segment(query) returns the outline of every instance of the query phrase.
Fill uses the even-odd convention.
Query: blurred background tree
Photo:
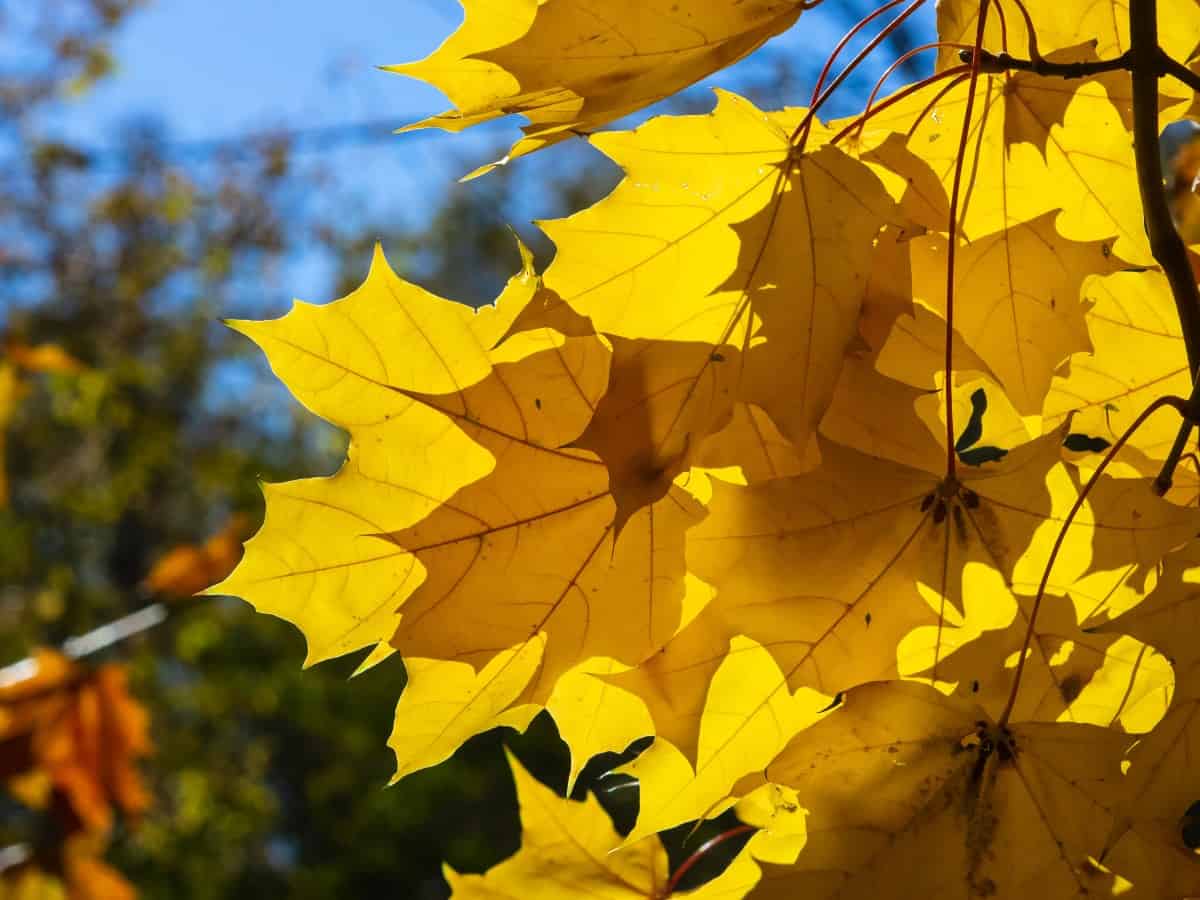
[[[298,286],[313,301],[340,296],[362,280],[372,243],[381,239],[395,267],[439,293],[476,304],[489,301],[518,263],[508,224],[580,209],[616,184],[616,170],[580,144],[561,150],[549,178],[537,165],[508,168],[452,192],[419,230],[369,219],[320,164],[307,161],[314,142],[394,140],[381,125],[314,134],[286,131],[206,144],[176,145],[160,125],[135,119],[102,151],[53,136],[47,116],[69,94],[77,104],[112,70],[111,37],[142,4],[136,0],[48,0],[9,7],[0,0],[0,52],[20,62],[0,69],[0,483],[0,666],[161,600],[173,610],[167,623],[104,649],[96,658],[129,664],[132,691],[149,709],[155,754],[144,767],[155,803],[136,828],[119,828],[108,858],[148,898],[200,900],[215,898],[445,897],[439,861],[479,872],[516,850],[520,830],[502,740],[543,780],[562,789],[567,769],[566,753],[545,715],[523,736],[491,734],[471,741],[451,762],[385,790],[392,764],[385,743],[405,674],[395,658],[347,684],[355,658],[303,672],[297,632],[232,600],[186,601],[198,571],[188,563],[211,535],[221,535],[208,564],[227,565],[262,515],[258,483],[333,472],[344,454],[344,438],[307,414],[274,384],[249,344],[218,324],[221,316],[256,315]],[[796,102],[818,56],[766,55],[743,77],[742,89],[765,107]],[[16,802],[0,801],[0,868],[5,847],[37,848],[54,834]],[[325,283],[280,284],[298,258],[330,260]],[[871,4],[841,2],[823,27],[843,30]],[[636,791],[606,789],[604,799],[628,823]],[[706,110],[708,92],[692,90],[674,103],[675,110]],[[599,759],[579,781],[580,796],[613,761]],[[533,228],[523,229],[544,265],[553,251]],[[893,41],[892,58],[916,41],[910,31]],[[870,88],[870,72],[850,94]],[[684,828],[671,851],[680,858]]]

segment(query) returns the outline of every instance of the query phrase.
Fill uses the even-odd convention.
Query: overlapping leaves
[[[299,625],[309,642],[309,662],[370,647],[364,667],[398,649],[409,669],[392,739],[400,777],[445,759],[468,737],[498,725],[521,728],[546,708],[572,751],[571,783],[589,757],[653,734],[651,747],[623,769],[639,781],[641,815],[629,836],[616,836],[592,807],[562,807],[518,770],[527,848],[483,877],[450,875],[457,895],[489,897],[567,888],[599,896],[662,897],[668,882],[654,833],[731,807],[760,831],[711,896],[891,897],[890,886],[934,898],[1104,895],[1132,883],[1141,896],[1184,897],[1200,890],[1190,834],[1200,792],[1183,761],[1194,742],[1196,624],[1187,609],[1200,511],[1149,490],[1178,426],[1168,414],[1133,436],[1112,468],[1083,493],[1099,457],[1155,397],[1190,391],[1181,331],[1143,230],[1130,133],[1128,77],[1110,70],[1078,81],[991,66],[973,83],[944,55],[935,81],[879,102],[879,115],[826,127],[804,108],[765,113],[727,93],[709,116],[665,117],[591,141],[626,170],[625,180],[597,206],[544,226],[559,249],[543,280],[527,262],[494,306],[474,311],[401,281],[378,256],[364,287],[329,306],[298,305],[280,321],[234,325],[256,341],[301,403],[351,433],[349,458],[336,476],[267,487],[268,517],[237,571],[219,587]],[[796,18],[800,3],[678,5],[533,1],[507,8],[469,2],[465,27],[428,61],[407,70],[443,83],[459,111],[426,123],[456,128],[515,111],[532,121],[514,156],[612,120],[745,53]],[[1129,34],[1095,12],[1128,15],[1114,2],[1030,10],[1046,59],[1079,62],[1125,51]],[[992,57],[1031,46],[1023,15],[983,33]],[[977,3],[940,4],[942,39],[961,42],[974,27]],[[1196,19],[1191,0],[1162,3],[1164,29]],[[949,229],[949,194],[963,185],[958,228]],[[1188,99],[1163,91],[1163,110]]]
[[[433,83],[452,99],[455,109],[410,127],[437,127],[455,132],[495,118],[520,113],[527,118],[526,136],[511,148],[506,161],[581,133],[585,134],[674,93],[741,58],[794,23],[806,4],[801,0],[714,0],[701,4],[685,4],[667,0],[513,0],[501,4],[486,0],[461,0],[467,15],[463,26],[426,60],[388,68]]]

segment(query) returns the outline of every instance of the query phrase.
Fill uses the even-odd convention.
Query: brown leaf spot
[[[1077,673],[1073,673],[1057,684],[1059,691],[1065,703],[1070,704],[1079,696],[1083,688],[1083,681],[1081,676]]]

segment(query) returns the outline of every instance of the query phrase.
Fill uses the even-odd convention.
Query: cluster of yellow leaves
[[[526,828],[521,852],[484,876],[448,875],[458,897],[663,897],[668,880],[657,832],[731,808],[761,831],[705,897],[1077,897],[1129,892],[1160,899],[1200,895],[1196,829],[1200,614],[1188,585],[1200,582],[1194,482],[1161,499],[1149,489],[1179,425],[1163,414],[1136,433],[1084,501],[1080,494],[1099,457],[1154,398],[1190,392],[1184,344],[1169,288],[1150,254],[1135,177],[1128,73],[1074,79],[986,69],[974,87],[946,52],[939,79],[880,101],[869,119],[823,123],[804,108],[767,112],[724,92],[710,115],[656,118],[634,131],[597,134],[590,141],[625,170],[625,180],[597,206],[544,226],[558,252],[544,275],[527,262],[492,306],[475,311],[401,280],[378,252],[366,282],[348,297],[267,322],[236,322],[304,406],[350,432],[348,459],[336,476],[266,486],[267,518],[237,570],[212,592],[236,594],[303,630],[310,663],[369,648],[362,669],[399,650],[409,672],[391,741],[400,777],[448,758],[470,736],[549,712],[572,753],[571,785],[587,759],[652,734],[652,745],[623,769],[638,780],[641,812],[631,834],[617,836],[596,807],[559,801],[516,769]],[[793,23],[803,4],[778,0],[666,3],[655,0],[468,0],[465,26],[428,60],[398,69],[442,85],[458,109],[424,123],[454,129],[515,112],[531,121],[511,157],[595,128],[700,78]],[[1065,0],[1052,7],[1028,2],[1041,54],[1056,61],[1111,59],[1129,46],[1124,0]],[[1164,49],[1185,60],[1200,40],[1196,0],[1160,0]],[[1005,1],[984,33],[984,48],[1020,56],[1034,42],[1017,5]],[[973,42],[980,3],[941,0],[939,38]],[[1164,81],[1161,114],[1189,108],[1196,98]],[[960,227],[950,231],[950,194],[961,167]],[[1080,505],[1051,569],[1052,548],[1075,504]]]
[[[445,875],[457,900],[491,900],[519,896],[535,900],[557,900],[564,897],[581,896],[603,900],[634,900],[661,897],[669,882],[667,853],[656,838],[621,847],[622,841],[599,802],[592,797],[581,803],[565,800],[530,776],[514,758],[510,758],[522,821],[522,844],[519,852],[482,875],[461,875],[446,865]],[[690,895],[698,900],[720,900],[739,895],[756,880],[744,861]],[[789,836],[785,824],[762,821],[764,826],[778,832],[778,844],[782,846]],[[758,796],[744,805],[750,819],[764,804]],[[778,807],[772,804],[765,815],[775,817]],[[751,852],[766,852],[757,845]]]
[[[6,871],[0,878],[0,898],[10,899],[63,897],[72,900],[133,900],[135,890],[102,859],[117,811],[133,821],[149,807],[150,798],[137,769],[137,760],[151,752],[146,711],[128,693],[124,669],[112,664],[89,670],[53,651],[43,650],[31,658],[28,676],[0,685],[0,778],[13,799],[52,818],[63,837],[51,848],[37,848],[29,863]]]

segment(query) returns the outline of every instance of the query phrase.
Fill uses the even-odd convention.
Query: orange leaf
[[[125,670],[110,664],[91,672],[54,651],[40,650],[34,657],[35,672],[30,678],[0,689],[0,775],[9,777],[32,770],[43,770],[86,829],[103,833],[111,826],[113,806],[134,818],[150,806],[150,799],[137,770],[135,761],[151,752],[146,711],[128,692]]]
[[[183,596],[191,596],[221,581],[233,571],[242,556],[242,541],[250,532],[248,516],[235,513],[222,528],[200,545],[179,545],[160,557],[144,580],[143,585],[152,592]]]

